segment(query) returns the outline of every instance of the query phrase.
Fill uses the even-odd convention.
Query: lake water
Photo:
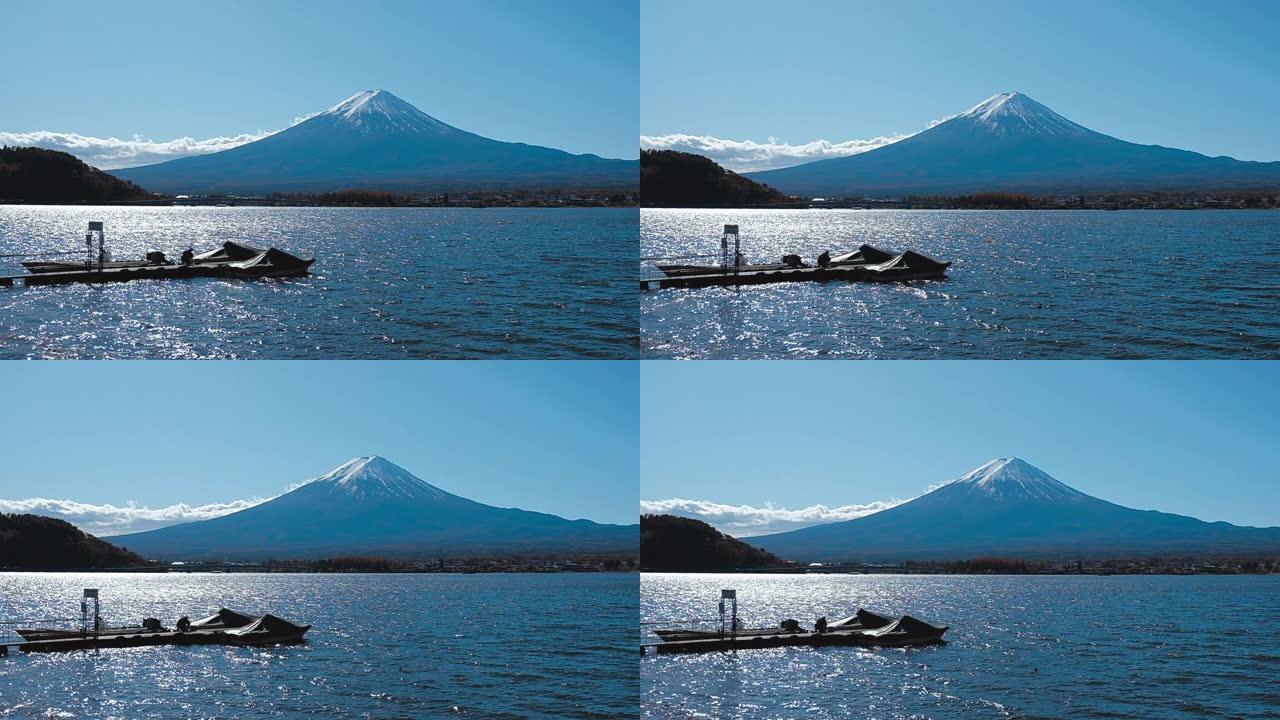
[[[81,249],[88,220],[104,220],[108,247],[117,259],[136,258],[155,248],[175,258],[189,245],[201,250],[232,240],[256,246],[273,246],[317,259],[310,278],[255,282],[206,279],[0,289],[0,358],[635,358],[639,341],[633,268],[638,211],[634,209],[395,209],[222,207],[96,207],[0,206],[0,255]],[[0,274],[22,273],[16,260],[7,259]]]
[[[643,718],[944,718],[957,720],[999,718],[1262,718],[1280,714],[1280,576],[1107,576],[717,575],[644,574],[641,581],[642,621],[715,618],[720,588],[737,588],[741,615],[752,625],[770,625],[790,616],[811,627],[816,616],[842,617],[860,606],[889,613],[905,613],[950,626],[945,645],[914,649],[792,648],[685,655],[646,655],[640,663]]]
[[[776,261],[785,253],[797,252],[811,262],[826,248],[836,254],[866,243],[897,251],[912,249],[953,263],[948,280],[899,284],[800,283],[728,288],[643,292],[640,307],[641,343],[643,357],[712,358],[1280,358],[1280,211],[962,211],[760,210],[643,210],[641,214],[641,256],[668,256],[718,252],[723,224],[739,223],[746,255],[754,261]]]
[[[269,611],[313,626],[304,645],[272,648],[161,647],[40,654],[13,653],[0,661],[0,718],[270,718],[307,716],[333,718],[635,718],[638,687],[634,634],[638,583],[636,574],[474,575],[99,574],[0,573],[0,619],[78,616],[81,588],[99,587],[107,620],[114,623],[154,616],[170,624],[181,614],[198,615],[225,606],[252,612]]]

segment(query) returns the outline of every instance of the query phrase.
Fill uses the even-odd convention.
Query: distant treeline
[[[942,198],[928,198],[910,197],[908,201],[937,202],[956,209],[1030,209],[1036,207],[1036,200],[1033,196],[1024,194],[1003,192],[984,192],[970,195]]]
[[[314,566],[317,571],[324,572],[390,572],[402,569],[404,565],[383,557],[355,556],[340,556],[317,561]]]
[[[961,574],[1027,574],[1033,572],[1037,569],[1025,560],[996,557],[980,557],[969,560],[947,563],[946,567],[949,572]]]
[[[145,566],[150,563],[140,556],[83,532],[66,521],[37,515],[0,513],[0,567],[27,570],[101,569],[132,566]]]
[[[987,192],[958,196],[909,196],[901,203],[905,206],[957,209],[1094,209],[1117,210],[1146,209],[1267,209],[1280,208],[1280,191],[1260,191],[1143,192],[1095,194],[1085,195],[1036,195],[1007,192]]]
[[[6,147],[0,148],[0,201],[51,204],[105,203],[115,201],[142,200],[152,197],[143,188],[103,172],[86,164],[68,153],[33,147]]]
[[[786,566],[785,562],[772,554],[724,534],[703,521],[670,515],[647,514],[641,516],[641,566],[643,570],[685,572],[722,571]]]
[[[642,150],[640,162],[641,198],[644,205],[659,207],[738,207],[748,205],[787,202],[792,199],[766,185],[759,183],[727,170],[708,158],[695,154],[666,150]]]
[[[469,191],[454,193],[399,192],[368,189],[344,189],[325,193],[271,193],[259,198],[225,198],[236,204],[264,204],[355,207],[628,207],[638,205],[639,193],[611,189],[583,190],[535,189],[501,191]],[[202,196],[199,202],[218,201],[220,196]]]

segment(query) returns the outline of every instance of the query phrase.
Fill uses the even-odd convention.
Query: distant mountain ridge
[[[914,136],[858,155],[822,160],[782,169],[750,173],[746,176],[792,194],[894,197],[913,195],[952,195],[990,191],[1054,194],[1139,191],[1274,189],[1280,187],[1280,162],[1249,162],[1152,145],[1140,145],[1099,133],[1073,122],[1020,92],[999,93],[962,113]]]
[[[857,519],[751,538],[751,543],[792,561],[840,561],[955,560],[986,556],[1037,558],[1094,558],[1175,555],[1230,555],[1280,552],[1280,527],[1263,528],[1245,527],[1155,511],[1135,510],[1096,498],[1069,487],[1020,458],[996,459],[912,501]]]
[[[229,515],[111,538],[117,543],[150,558],[169,560],[228,560],[311,559],[355,554],[397,557],[441,557],[492,554],[540,554],[635,553],[638,549],[638,527],[566,519],[543,513],[485,505],[447,492],[423,481],[383,457],[359,457],[277,498]]]
[[[115,171],[119,176],[161,193],[217,193],[324,192],[348,189],[411,191],[490,190],[524,188],[635,188],[638,183],[638,161],[605,159],[591,154],[576,155],[546,147],[490,139],[450,126],[385,90],[362,91],[292,127],[250,143],[219,152]]]

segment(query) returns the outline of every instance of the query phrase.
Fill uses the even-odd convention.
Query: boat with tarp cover
[[[680,258],[642,258],[642,262],[651,262],[658,272],[656,276],[641,278],[641,289],[645,290],[654,285],[661,288],[685,288],[813,281],[901,282],[944,279],[951,262],[937,260],[914,251],[892,252],[864,243],[855,250],[832,256],[829,252],[824,252],[811,264],[796,254],[783,255],[780,262],[751,263],[743,253],[736,225],[725,225],[719,256],[692,256],[701,258],[719,257],[719,264],[675,262]]]
[[[20,263],[31,275],[5,278],[7,285],[18,279],[30,286],[71,282],[103,282],[139,279],[173,279],[193,277],[220,277],[246,279],[298,277],[307,275],[315,258],[303,258],[273,247],[264,249],[229,241],[216,248],[197,253],[190,249],[182,253],[180,261],[176,262],[160,251],[151,251],[138,260],[113,260],[106,248],[103,222],[90,222],[83,251],[45,254],[47,255],[80,255],[82,259],[75,261],[25,260]]]
[[[812,630],[805,629],[794,619],[783,620],[777,627],[747,628],[737,614],[736,590],[723,590],[720,604],[721,626],[719,630],[659,629],[653,631],[661,642],[642,644],[642,652],[652,649],[659,653],[674,653],[799,646],[915,647],[942,643],[948,627],[937,625],[906,615],[895,618],[863,609],[848,617],[832,621],[819,617]]]
[[[147,618],[138,625],[110,626],[103,620],[97,589],[86,589],[81,602],[80,627],[72,629],[54,628],[23,628],[16,630],[24,641],[16,644],[22,651],[35,652],[81,649],[99,647],[131,647],[157,645],[217,644],[250,646],[300,643],[311,626],[292,622],[271,614],[254,616],[226,608],[193,621],[184,616],[176,621],[173,628],[166,628],[157,618]]]

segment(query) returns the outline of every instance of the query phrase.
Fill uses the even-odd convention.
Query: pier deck
[[[651,649],[660,654],[788,647],[865,646],[880,645],[862,629],[854,630],[831,630],[821,633],[807,631],[789,634],[731,635],[702,639],[665,641],[641,644],[642,654]]]
[[[164,265],[97,269],[13,275],[0,277],[0,285],[12,286],[19,282],[27,286],[57,285],[75,283],[98,283],[121,282],[142,279],[169,280],[201,277],[224,278],[250,278],[255,276],[224,264],[199,264],[195,265]]]
[[[900,274],[888,275],[857,265],[851,266],[786,268],[772,267],[757,270],[719,271],[703,274],[675,275],[640,279],[640,290],[648,290],[652,288],[686,288],[721,287],[791,282],[829,282],[833,281],[856,282],[896,282],[918,279],[937,279],[945,276],[940,272],[922,273],[917,277]]]
[[[78,637],[17,642],[11,645],[23,652],[53,652],[103,648],[117,648],[168,645],[193,645],[226,644],[226,634],[220,629],[200,630],[196,629],[183,632],[169,631],[119,635],[106,635],[96,636],[92,634]]]

